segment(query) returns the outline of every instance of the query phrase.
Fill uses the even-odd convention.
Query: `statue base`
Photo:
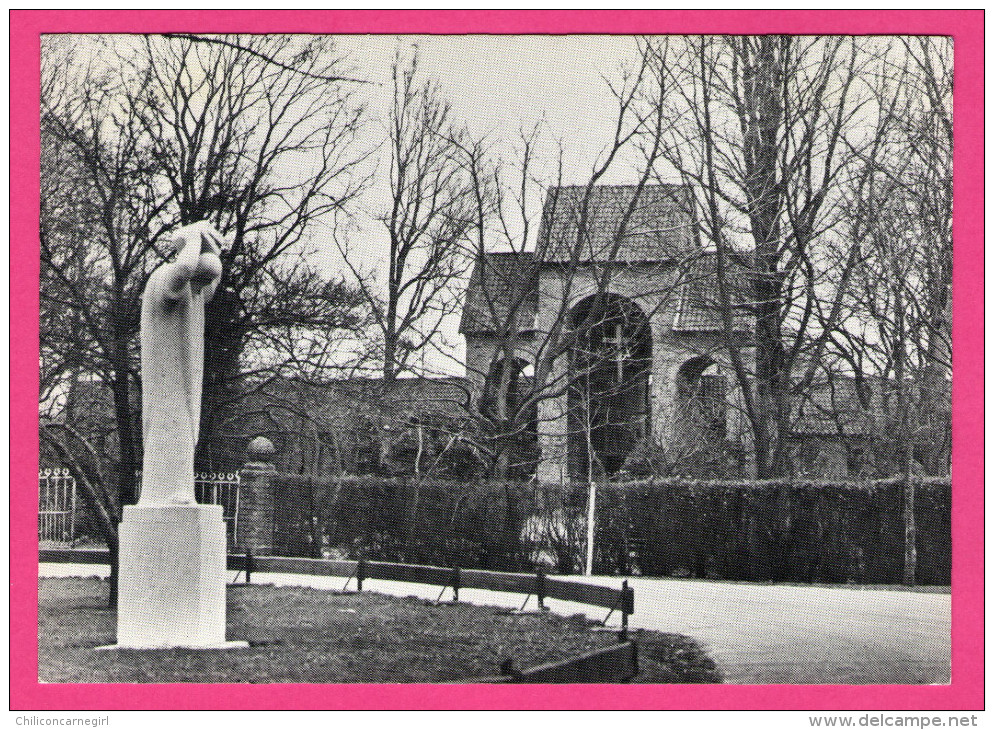
[[[186,648],[209,649],[248,645],[243,642],[226,642],[226,536],[221,505],[182,505],[124,506],[119,535],[119,570],[116,648],[129,649]]]

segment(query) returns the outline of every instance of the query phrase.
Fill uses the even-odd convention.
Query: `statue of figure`
[[[223,237],[205,221],[178,228],[173,239],[175,257],[157,268],[151,275],[143,292],[140,327],[144,453],[142,484],[139,506],[171,504],[194,504],[194,453],[198,438],[204,362],[204,305],[213,295],[222,271],[220,256]]]

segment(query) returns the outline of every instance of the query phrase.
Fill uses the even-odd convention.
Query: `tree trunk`
[[[753,288],[755,307],[756,404],[759,427],[755,429],[757,478],[773,478],[784,476],[789,470],[784,441],[786,436],[785,402],[789,395],[789,364],[785,362],[780,322],[783,291],[779,266],[781,225],[780,221],[783,193],[778,171],[781,151],[778,133],[783,124],[782,70],[778,45],[784,41],[774,35],[740,40],[744,112],[745,190],[752,237],[755,243]]]
[[[107,484],[99,480],[99,474],[91,471],[94,481],[87,475],[87,471],[80,462],[73,458],[71,449],[54,437],[49,442],[68,466],[78,486],[82,491],[82,498],[86,506],[95,518],[107,545],[110,556],[110,606],[115,607],[117,599],[118,552],[119,538],[118,529],[119,519]]]
[[[384,397],[388,397],[397,376],[397,354],[398,334],[396,330],[398,300],[397,286],[393,283],[395,264],[393,260],[396,251],[391,249],[391,265],[390,272],[391,282],[389,286],[386,319],[384,330],[384,349],[382,379],[383,383],[382,393]],[[390,431],[381,431],[380,450],[380,464],[381,470],[392,471],[392,435]]]
[[[492,474],[495,481],[503,486],[505,497],[505,509],[503,522],[501,526],[497,560],[495,567],[499,569],[512,570],[519,568],[519,561],[520,535],[518,513],[518,500],[509,479],[512,446],[504,441],[500,441],[497,446],[498,452],[493,462]]]
[[[497,446],[499,450],[494,462],[493,473],[494,478],[501,482],[505,482],[507,480],[510,468],[510,446],[506,444],[501,444]]]
[[[383,379],[385,385],[390,386],[396,378],[397,372],[397,349],[399,338],[397,326],[400,291],[400,277],[403,272],[397,270],[402,267],[397,260],[401,244],[392,234],[388,277],[387,308],[383,327],[384,333]]]
[[[108,545],[110,565],[108,607],[112,608],[116,608],[118,604],[119,566],[119,552],[117,542],[111,543],[109,541]]]
[[[137,501],[136,474],[138,467],[136,449],[135,419],[131,406],[127,343],[119,341],[115,345],[113,368],[113,378],[111,386],[117,430],[119,452],[116,473],[116,484],[120,505],[133,504]]]
[[[199,434],[196,456],[196,467],[198,471],[233,471],[240,466],[240,456],[233,455],[229,445],[222,442],[221,423],[225,406],[237,399],[241,356],[244,344],[244,328],[241,322],[241,305],[238,295],[224,286],[221,279],[213,299],[206,305],[203,385]]]
[[[762,479],[771,479],[788,475],[790,470],[785,438],[789,421],[789,378],[784,361],[779,320],[779,288],[763,281],[756,288],[756,295],[759,302],[755,329],[756,377],[756,407],[759,423],[754,425],[756,464],[756,477]],[[772,271],[760,275],[759,279],[769,279],[777,276]]]
[[[397,336],[395,332],[388,330],[384,335],[384,350],[383,373],[383,380],[385,385],[389,386],[396,380],[397,370],[396,362],[397,352]]]
[[[911,478],[913,455],[913,447],[910,429],[910,406],[906,381],[907,357],[904,298],[897,256],[892,254],[892,273],[894,304],[894,372],[897,390],[897,408],[898,426],[894,451],[895,464],[899,466],[903,477],[902,490],[902,513],[904,549],[902,582],[908,586],[914,586],[916,582],[917,564],[915,506],[915,486]]]
[[[917,534],[915,514],[915,504],[916,490],[914,481],[909,473],[910,469],[906,468],[903,477],[903,517],[904,531],[903,535],[904,543],[903,578],[903,585],[912,586],[916,585],[917,575],[917,555],[916,542]]]

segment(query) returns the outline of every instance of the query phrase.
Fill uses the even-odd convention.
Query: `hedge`
[[[831,483],[808,481],[723,482],[673,480],[606,486],[599,496],[597,540],[599,564],[601,571],[749,580],[839,583],[898,583],[902,580],[904,561],[903,480],[893,479],[859,483]],[[951,564],[950,480],[914,478],[917,563],[916,581],[921,584],[949,585]]]
[[[599,573],[773,581],[886,584],[901,582],[904,562],[903,480],[894,478],[869,482],[655,480],[603,484],[598,487],[594,568]],[[488,569],[527,570],[541,564],[556,572],[576,572],[582,567],[588,486],[503,482],[460,482],[362,477],[335,479],[277,475],[274,551],[289,555],[324,555]],[[947,585],[951,578],[950,479],[912,477],[915,494],[917,583]]]

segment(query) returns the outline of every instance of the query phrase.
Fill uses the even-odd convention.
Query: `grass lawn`
[[[108,585],[104,579],[48,578],[39,581],[39,673],[41,682],[196,682],[235,683],[444,682],[495,674],[503,661],[511,657],[518,669],[566,658],[616,641],[615,633],[591,632],[592,623],[583,616],[563,617],[548,613],[516,615],[505,609],[460,604],[436,604],[416,598],[396,598],[373,593],[349,594],[304,588],[238,584],[228,586],[228,638],[250,641],[247,649],[220,650],[94,651],[96,647],[115,642],[115,611],[106,607]],[[714,664],[688,637],[640,630],[635,635],[639,642],[640,683],[721,682]]]

